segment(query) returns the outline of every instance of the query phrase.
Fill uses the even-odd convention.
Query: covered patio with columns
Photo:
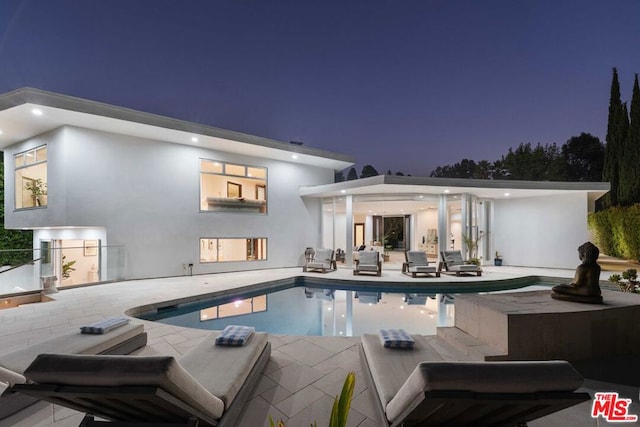
[[[374,177],[319,186],[301,188],[301,197],[322,198],[321,224],[315,246],[345,250],[345,265],[352,266],[354,251],[363,246],[383,253],[387,268],[401,268],[405,250],[420,250],[426,252],[430,262],[439,263],[441,250],[460,250],[466,260],[476,259],[481,265],[492,264],[497,250],[504,256],[506,264],[520,266],[569,268],[576,266],[576,247],[590,239],[587,223],[587,215],[594,210],[596,200],[609,190],[609,183],[538,182],[431,178],[381,175]],[[549,254],[549,248],[559,248],[563,254]]]

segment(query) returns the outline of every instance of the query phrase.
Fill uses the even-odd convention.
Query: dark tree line
[[[580,136],[573,137],[560,147],[556,143],[543,145],[539,143],[534,146],[530,143],[522,143],[515,149],[511,148],[501,159],[491,162],[484,160],[477,162],[467,159],[453,165],[438,167],[431,173],[432,177],[466,178],[473,179],[500,179],[542,181],[601,181],[605,148],[598,138],[584,132]]]

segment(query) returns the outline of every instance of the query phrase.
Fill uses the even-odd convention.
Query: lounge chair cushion
[[[359,254],[359,269],[365,270],[365,267],[373,267],[373,271],[377,270],[378,258],[379,260],[379,255],[377,251],[361,251]]]
[[[441,356],[430,347],[424,337],[420,335],[411,335],[415,342],[413,349],[396,349],[383,347],[380,342],[380,337],[376,334],[363,334],[361,338],[363,349],[366,355],[370,370],[383,408],[393,399],[417,365],[424,360],[442,360]]]
[[[246,342],[255,331],[254,327],[243,326],[237,325],[228,325],[222,332],[221,334],[216,337],[215,342],[216,345],[241,346]]]
[[[50,339],[40,343],[0,356],[0,365],[10,371],[22,375],[27,368],[39,354],[48,353],[77,354],[97,354],[102,353],[122,342],[123,342],[143,333],[143,324],[128,324],[104,334],[82,334],[79,330],[75,330],[69,333],[55,336]],[[0,373],[0,381],[6,381],[1,372]],[[23,379],[20,383],[24,382],[24,376]]]
[[[267,344],[268,336],[265,332],[254,332],[243,346],[215,346],[214,341],[221,331],[216,331],[205,338],[201,344],[192,349],[180,358],[180,364],[193,376],[212,394],[220,398],[228,408],[247,378],[249,373]]]
[[[419,251],[407,251],[407,261],[411,264],[409,265],[420,266],[428,266],[428,260],[425,252]]]
[[[436,273],[438,269],[434,266],[412,266],[410,265],[408,269],[409,272],[422,273]]]
[[[129,323],[130,319],[123,317],[113,317],[105,319],[80,327],[80,329],[82,334],[103,334],[111,330],[116,329],[125,325]]]
[[[579,373],[566,361],[556,361],[528,362],[510,361],[508,362],[423,362],[417,365],[407,380],[386,407],[386,415],[389,420],[393,421],[418,398],[427,391],[465,391],[479,393],[534,393],[544,391],[574,391],[582,385],[583,379]]]
[[[465,264],[460,251],[456,250],[457,251],[443,251],[442,255],[448,271],[453,272],[476,272],[480,269],[476,264]]]
[[[462,258],[461,252],[459,251],[444,251],[443,254],[445,263],[450,267],[456,265],[464,265],[464,261]]]
[[[415,343],[415,341],[405,330],[401,329],[380,329],[380,335],[383,346],[389,348],[401,348],[412,349]]]
[[[159,387],[181,400],[216,419],[222,416],[224,409],[224,402],[210,393],[171,356],[150,356],[90,355],[74,355],[40,354],[25,372],[25,377],[30,381],[41,384],[89,386],[154,386]]]

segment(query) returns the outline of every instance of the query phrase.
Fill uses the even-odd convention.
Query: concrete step
[[[476,361],[486,361],[490,360],[495,361],[502,360],[506,360],[507,356],[499,350],[492,347],[477,338],[470,335],[456,327],[437,327],[437,336],[457,350],[464,354],[469,360]]]

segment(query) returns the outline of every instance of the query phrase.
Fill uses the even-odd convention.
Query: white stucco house
[[[334,172],[354,165],[349,156],[226,130],[34,89],[27,88],[0,95],[0,149],[4,152],[5,228],[34,230],[34,265],[31,275],[36,287],[41,285],[43,277],[55,278],[59,286],[117,280],[296,266],[302,263],[304,247],[347,248],[347,264],[353,245],[381,245],[393,250],[421,248],[436,259],[438,251],[451,247],[466,249],[461,235],[479,237],[478,257],[489,263],[498,249],[510,265],[575,268],[577,246],[589,238],[586,221],[595,201],[609,190],[609,183],[563,183],[465,180],[383,176],[334,184]]]

